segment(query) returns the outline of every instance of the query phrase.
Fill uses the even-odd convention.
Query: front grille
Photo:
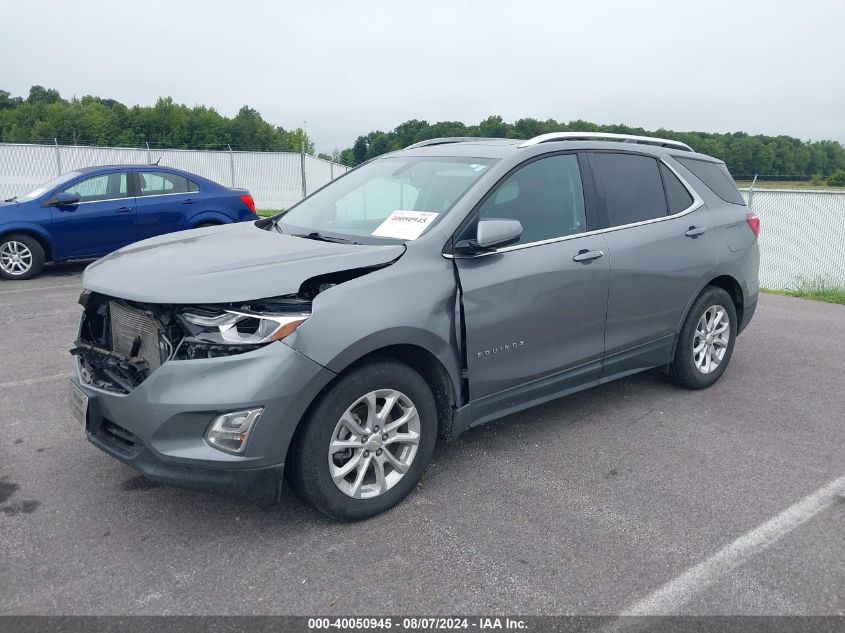
[[[143,311],[135,309],[114,301],[109,301],[109,308],[112,339],[112,351],[130,358],[141,358],[147,362],[151,373],[161,366],[161,355],[159,331],[155,321]]]

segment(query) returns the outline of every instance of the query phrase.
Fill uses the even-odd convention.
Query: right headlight
[[[235,354],[245,352],[268,343],[281,340],[293,333],[311,314],[307,312],[274,314],[231,310],[222,310],[216,313],[212,312],[187,310],[178,314],[179,320],[186,335],[183,339],[180,348],[186,358],[193,358]]]
[[[191,332],[194,338],[210,343],[243,345],[262,344],[282,339],[289,335],[311,315],[307,313],[274,315],[274,314],[249,313],[230,310],[226,310],[218,315],[206,315],[187,312],[181,314],[182,319],[193,327]]]

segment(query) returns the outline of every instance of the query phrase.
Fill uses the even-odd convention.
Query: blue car
[[[23,196],[12,198],[0,204],[0,278],[22,280],[38,275],[47,261],[57,262],[100,257],[133,242],[174,231],[257,219],[254,201],[248,190],[228,188],[202,177],[181,170],[153,165],[118,165],[84,168],[61,175]]]

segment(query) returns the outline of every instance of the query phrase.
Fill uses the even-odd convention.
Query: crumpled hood
[[[256,227],[252,221],[230,225],[224,225],[168,234],[145,240],[123,248],[95,262],[86,269],[83,278],[83,288],[103,294],[146,303],[174,304],[223,303],[252,300],[296,293],[304,281],[315,276],[344,270],[388,264],[404,254],[405,245],[356,245],[324,242],[281,234]]]

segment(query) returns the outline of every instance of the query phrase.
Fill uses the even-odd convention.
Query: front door
[[[109,172],[79,180],[60,191],[78,195],[79,203],[51,208],[52,231],[60,258],[77,258],[101,256],[137,240],[135,201],[128,194],[128,177],[126,172]]]
[[[578,155],[564,153],[535,160],[519,168],[492,191],[481,205],[460,239],[471,239],[478,219],[502,218],[519,220],[524,228],[519,243],[479,256],[455,259],[460,281],[465,319],[467,363],[470,399],[474,400],[556,374],[562,376],[571,373],[579,383],[597,378],[600,372],[610,267],[603,235],[591,232],[596,220],[585,204]]]

